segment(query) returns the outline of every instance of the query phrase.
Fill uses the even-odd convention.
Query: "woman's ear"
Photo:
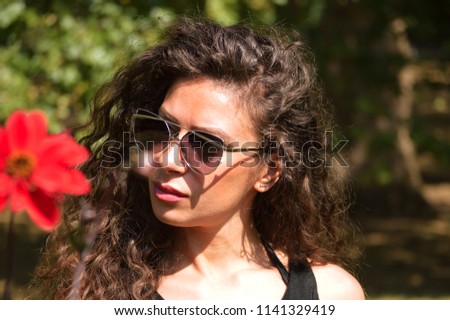
[[[255,182],[254,187],[256,191],[261,192],[265,192],[269,190],[279,179],[281,175],[282,169],[282,163],[278,156],[272,154],[268,160],[264,165],[262,170],[261,170],[259,179]]]

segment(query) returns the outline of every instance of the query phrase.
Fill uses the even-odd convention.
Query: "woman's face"
[[[241,217],[250,213],[253,200],[257,192],[258,181],[265,173],[261,158],[258,154],[254,154],[239,152],[224,152],[221,163],[214,172],[207,175],[202,175],[194,171],[186,164],[180,154],[180,145],[176,142],[172,142],[169,148],[158,154],[153,156],[154,162],[144,170],[147,170],[152,208],[157,218],[166,224],[182,227],[212,227],[221,225],[232,218]],[[193,80],[182,80],[175,83],[169,90],[159,111],[160,116],[177,124],[182,128],[178,137],[182,137],[189,130],[195,129],[214,134],[224,140],[226,145],[232,143],[236,147],[249,146],[249,141],[255,148],[258,140],[257,135],[253,132],[248,114],[239,108],[238,95],[230,89],[211,79],[202,78]]]

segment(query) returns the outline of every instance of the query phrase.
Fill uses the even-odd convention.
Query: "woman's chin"
[[[195,226],[195,223],[189,219],[185,219],[187,218],[179,215],[181,215],[181,213],[170,212],[166,211],[167,212],[162,212],[154,211],[154,213],[157,219],[161,222],[168,225],[176,227],[191,227]]]

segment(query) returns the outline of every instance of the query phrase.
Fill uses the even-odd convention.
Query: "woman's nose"
[[[180,149],[181,147],[179,143],[176,139],[172,139],[169,143],[168,147],[158,154],[158,158],[154,160],[158,160],[159,164],[158,166],[168,171],[183,173],[186,171],[186,164],[184,160],[181,155]]]

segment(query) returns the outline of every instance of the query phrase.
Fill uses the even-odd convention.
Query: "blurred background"
[[[201,14],[225,24],[232,24],[244,20],[256,23],[280,24],[300,30],[315,55],[319,72],[334,108],[341,136],[349,140],[345,157],[350,167],[355,198],[350,214],[360,231],[358,238],[363,251],[357,274],[370,299],[450,299],[450,17],[450,3],[446,0],[393,0],[389,1],[361,0],[119,0],[24,1],[0,0],[0,124],[15,109],[43,109],[50,119],[51,131],[55,132],[87,122],[89,101],[100,85],[111,77],[114,71],[148,46],[156,43],[169,22],[180,14]],[[26,215],[21,215],[16,219],[15,236],[13,299],[26,299],[30,289],[24,289],[34,268],[46,236],[30,223]],[[8,214],[0,214],[0,290],[3,290],[5,243]]]

